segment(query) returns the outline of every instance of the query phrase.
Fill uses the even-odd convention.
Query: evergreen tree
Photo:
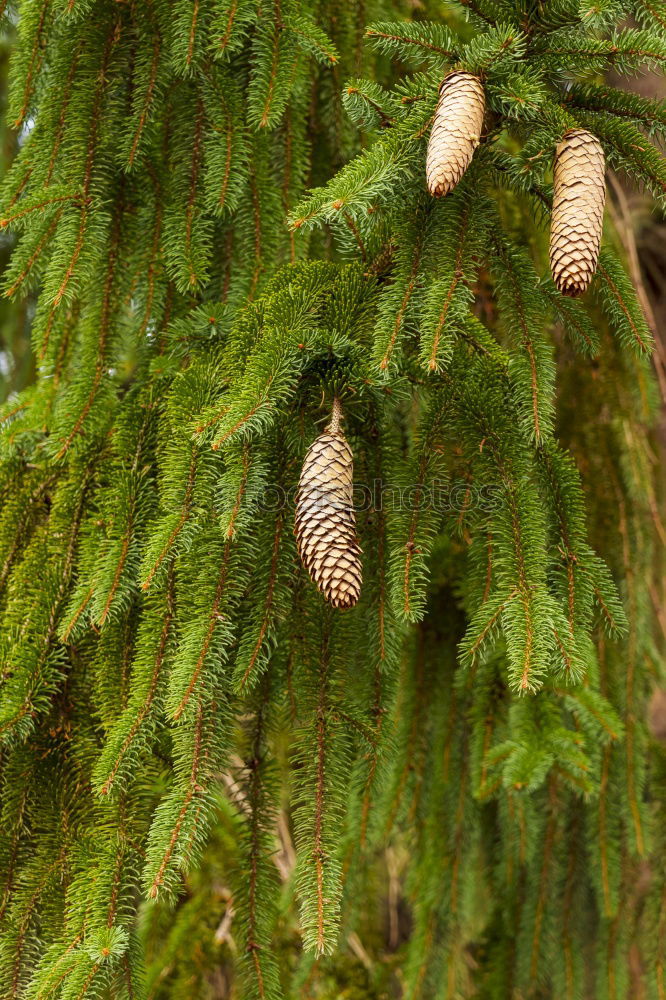
[[[30,333],[38,377],[3,403],[0,486],[0,988],[7,998],[349,997],[462,998],[655,998],[666,996],[665,749],[646,729],[646,702],[663,675],[656,613],[663,572],[650,333],[609,222],[589,293],[564,297],[548,275],[554,153],[573,131],[664,206],[666,106],[603,81],[666,63],[666,9],[659,0],[458,0],[447,5],[329,0],[20,0],[8,0],[3,31],[14,40],[6,117],[17,151],[2,187],[0,225],[13,242],[2,288]],[[299,564],[293,506],[305,455],[326,426],[341,457],[338,535],[362,592],[354,608],[332,607]],[[483,130],[469,132],[453,192],[436,199],[426,186],[426,151],[443,79],[453,70],[473,94]],[[581,216],[587,269],[596,261],[594,219]],[[354,464],[356,526],[349,510],[347,440]]]

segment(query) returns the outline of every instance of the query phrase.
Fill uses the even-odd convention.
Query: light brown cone
[[[362,579],[361,552],[356,535],[353,501],[353,456],[350,446],[339,428],[340,410],[336,400],[331,422],[324,433],[315,440],[307,452],[302,469],[296,503],[295,530],[299,554],[304,566],[326,600],[335,608],[349,608],[359,600]]]
[[[596,269],[602,234],[605,197],[605,160],[602,146],[595,136],[581,128],[568,131],[556,150],[554,165],[554,191],[550,238],[550,263],[553,280],[562,294],[573,297],[580,295],[587,289]]]
[[[440,87],[440,95],[429,140],[426,162],[427,183],[430,194],[437,197],[446,195],[456,186],[469,166],[474,152],[480,141],[485,110],[485,95],[481,81],[474,75],[464,71],[455,71],[447,75]]]

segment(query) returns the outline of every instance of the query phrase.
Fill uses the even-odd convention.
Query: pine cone
[[[485,110],[485,95],[481,81],[475,76],[465,71],[455,71],[447,75],[440,87],[440,95],[428,146],[426,164],[427,183],[430,194],[438,197],[448,194],[458,183],[469,166],[474,152],[480,140]]]
[[[332,420],[325,432],[315,440],[308,451],[303,464],[296,503],[295,531],[300,558],[312,579],[328,602],[337,608],[347,608],[356,604],[360,595],[362,572],[360,557],[361,550],[356,537],[353,503],[353,455],[349,445],[339,428],[340,413],[338,405],[334,407]]]
[[[603,148],[596,137],[581,128],[568,131],[556,150],[554,166],[554,193],[550,239],[550,263],[553,280],[562,294],[573,297],[580,295],[586,290],[596,269],[602,233],[605,196],[605,162]]]

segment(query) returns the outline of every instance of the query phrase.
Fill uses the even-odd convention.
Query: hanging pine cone
[[[580,295],[586,290],[596,269],[602,233],[605,198],[605,162],[603,148],[595,136],[581,128],[568,131],[556,150],[554,166],[554,192],[550,239],[550,263],[553,280],[562,294],[573,297]]]
[[[458,183],[469,166],[474,152],[480,140],[485,110],[485,94],[480,80],[472,74],[464,71],[455,71],[447,75],[440,87],[440,95],[427,150],[426,171],[428,189],[431,195],[439,197],[448,194]]]
[[[361,552],[356,535],[353,505],[353,457],[351,449],[339,426],[341,417],[340,404],[335,399],[331,422],[323,433],[313,442],[306,455],[301,474],[296,502],[295,532],[299,554],[304,566],[322,594],[334,608],[347,608],[353,606],[359,599],[362,579]]]

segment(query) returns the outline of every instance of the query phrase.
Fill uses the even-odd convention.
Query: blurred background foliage
[[[11,302],[4,296],[0,297],[0,402],[4,402],[12,392],[20,391],[35,378],[35,366],[30,344],[30,326],[35,304],[35,293],[25,298]],[[15,38],[15,31],[5,18],[0,39],[0,182],[1,184],[13,160],[21,140],[21,134],[16,132],[7,121],[8,72],[10,55]],[[4,273],[16,241],[16,234],[5,230],[0,231],[0,271]]]

